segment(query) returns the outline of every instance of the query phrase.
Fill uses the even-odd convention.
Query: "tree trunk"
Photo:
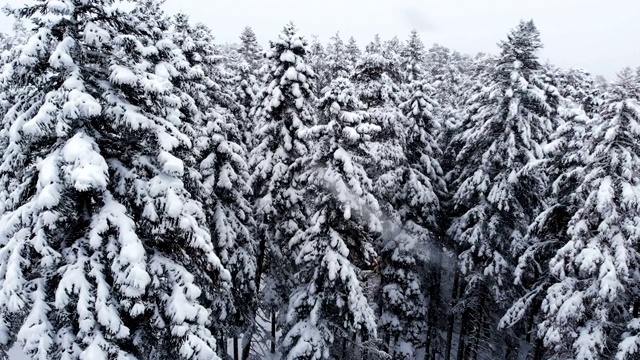
[[[451,360],[451,355],[453,336],[455,321],[455,316],[453,312],[450,307],[447,314],[447,337],[445,349],[445,360]],[[458,295],[459,277],[459,272],[456,266],[454,277],[454,281],[452,289],[452,296],[451,307],[453,306]]]
[[[271,322],[271,334],[272,338],[271,349],[271,353],[275,355],[276,349],[276,314],[275,310],[272,311]]]
[[[239,355],[238,350],[239,352],[238,345],[238,338],[239,337],[235,336],[233,338],[233,359],[235,360],[239,360]]]

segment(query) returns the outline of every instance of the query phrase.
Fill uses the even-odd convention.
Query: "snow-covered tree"
[[[326,57],[327,79],[332,80],[341,77],[348,78],[352,69],[347,52],[347,48],[341,38],[339,33],[337,33],[330,38],[330,42],[326,48]]]
[[[374,238],[381,230],[378,202],[372,192],[372,182],[363,164],[367,159],[367,146],[365,141],[381,128],[366,122],[367,112],[357,111],[360,107],[353,87],[347,79],[335,79],[320,101],[321,123],[303,132],[306,137],[314,138],[317,144],[309,154],[301,180],[312,208],[310,220],[305,230],[293,237],[290,242],[299,268],[297,275],[297,287],[291,296],[287,319],[289,324],[288,331],[282,344],[283,357],[287,359],[308,359],[345,358],[345,353],[330,354],[330,346],[336,338],[346,341],[361,333],[376,338],[376,321],[362,285],[362,270],[371,266],[376,257],[372,244]]]
[[[402,49],[401,58],[401,68],[402,78],[404,82],[408,82],[420,80],[424,77],[425,67],[425,47],[416,30],[412,30],[409,38],[406,44]]]
[[[89,7],[84,0],[40,1],[15,11],[17,16],[31,20],[37,27],[18,57],[10,63],[6,80],[25,87],[3,121],[10,124],[10,144],[4,151],[0,173],[2,188],[6,190],[0,222],[0,256],[4,265],[0,267],[0,339],[4,349],[16,341],[31,358],[89,359],[174,357],[188,359],[216,359],[216,343],[209,327],[223,316],[213,305],[228,292],[231,277],[221,264],[208,230],[205,212],[197,196],[197,173],[190,134],[197,122],[182,111],[183,92],[172,85],[172,80],[188,68],[182,54],[165,34],[165,22],[156,1],[138,2],[135,10],[129,14],[116,10],[114,1],[94,1]]]
[[[542,156],[542,147],[552,132],[552,120],[557,110],[558,97],[556,89],[543,83],[537,76],[541,67],[537,59],[537,52],[542,46],[534,22],[522,22],[508,34],[508,40],[500,43],[501,51],[489,83],[469,101],[469,127],[453,139],[463,145],[456,158],[456,166],[450,176],[453,195],[452,201],[454,217],[448,232],[460,249],[459,264],[466,286],[460,302],[464,308],[462,335],[467,343],[487,332],[487,326],[495,321],[496,311],[507,305],[514,295],[512,280],[513,263],[512,250],[521,247],[526,230],[533,217],[542,206],[540,194],[544,193],[546,184],[535,166]],[[477,345],[463,345],[467,353],[478,351]],[[514,350],[508,343],[502,356],[510,358],[508,351]],[[475,334],[468,333],[474,327]]]
[[[432,99],[434,89],[423,81],[413,81],[408,88],[412,96],[400,106],[404,114],[404,125],[408,128],[404,151],[405,157],[398,167],[382,175],[376,182],[380,199],[389,205],[387,210],[390,220],[382,238],[381,261],[381,314],[380,325],[388,341],[393,340],[394,346],[391,351],[394,359],[415,359],[416,349],[426,344],[428,354],[436,350],[431,346],[438,335],[436,325],[439,308],[439,263],[438,258],[441,248],[438,217],[440,213],[440,197],[446,193],[446,187],[438,160],[440,153],[434,134],[439,126],[433,114],[437,105]]]
[[[538,329],[539,335],[552,358],[594,359],[607,358],[629,359],[638,352],[638,318],[640,311],[638,300],[639,262],[638,243],[640,239],[638,214],[640,210],[637,189],[640,184],[636,175],[640,166],[640,149],[634,139],[639,135],[640,107],[636,99],[632,98],[625,88],[624,76],[619,83],[614,84],[604,106],[602,113],[595,117],[589,134],[580,151],[585,157],[583,166],[568,172],[578,172],[575,197],[585,200],[568,221],[566,235],[568,239],[563,242],[549,263],[550,285],[546,290],[541,306],[543,318]]]
[[[262,53],[263,51],[257,40],[257,38],[251,27],[246,26],[243,30],[240,36],[240,47],[238,48],[238,52],[241,56],[244,61],[248,64],[252,72],[256,72],[260,69],[262,61]]]
[[[316,35],[313,35],[309,48],[309,52],[307,62],[314,71],[316,75],[314,85],[314,94],[320,94],[322,90],[330,81],[326,53],[324,47]]]
[[[360,57],[362,52],[359,47],[354,37],[350,37],[348,42],[346,46],[346,55],[349,65],[350,74],[354,70],[357,63]]]
[[[314,71],[304,62],[308,52],[307,41],[299,35],[295,26],[291,23],[285,26],[277,41],[271,41],[271,48],[267,53],[267,70],[264,87],[258,95],[252,114],[255,124],[257,145],[250,154],[250,168],[252,173],[250,182],[253,192],[257,239],[259,243],[256,280],[262,293],[262,300],[265,310],[284,315],[288,299],[291,293],[294,265],[288,247],[289,240],[298,232],[307,219],[305,205],[302,201],[300,189],[296,187],[296,176],[301,169],[301,161],[309,151],[307,140],[299,137],[299,132],[314,123],[313,95],[311,82],[315,79]],[[260,282],[264,276],[264,286],[260,288]]]

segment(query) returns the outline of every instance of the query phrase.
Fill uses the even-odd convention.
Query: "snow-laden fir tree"
[[[348,78],[352,70],[347,51],[347,48],[341,38],[339,33],[337,33],[329,39],[330,41],[326,48],[326,75],[329,80],[338,79],[336,78],[343,77]]]
[[[459,358],[468,359],[484,349],[479,348],[477,338],[495,335],[490,329],[500,309],[507,305],[514,295],[512,284],[513,259],[511,251],[520,251],[528,224],[543,205],[540,200],[546,185],[534,166],[542,156],[542,146],[550,135],[558,103],[557,89],[541,82],[537,77],[540,67],[536,52],[542,47],[538,32],[532,21],[523,22],[509,33],[507,41],[500,43],[501,53],[497,60],[496,68],[485,87],[469,101],[469,126],[453,140],[463,145],[456,158],[456,165],[450,177],[451,181],[453,213],[454,217],[448,232],[460,250],[459,264],[465,286],[459,303],[463,310]],[[487,350],[493,356],[512,358],[515,350],[508,335],[505,346]]]
[[[247,26],[243,30],[240,36],[240,42],[238,52],[241,56],[244,61],[246,61],[252,71],[252,72],[256,72],[260,69],[262,62],[262,53],[263,51],[257,40],[257,38],[254,32],[251,27]]]
[[[243,134],[245,147],[249,152],[253,145],[252,133],[254,124],[249,116],[249,113],[261,85],[261,70],[263,63],[262,49],[257,42],[256,36],[250,27],[246,27],[240,35],[240,42],[237,52],[232,52],[231,57],[227,59],[228,68],[233,75],[231,86],[237,102],[239,106],[239,112],[235,113],[239,120],[239,129]]]
[[[306,211],[300,189],[296,187],[296,176],[302,169],[301,161],[309,151],[308,141],[299,137],[299,131],[314,124],[314,110],[313,105],[315,98],[312,91],[315,75],[313,71],[305,62],[308,51],[307,41],[299,35],[295,26],[290,23],[285,26],[278,39],[271,42],[271,48],[267,53],[266,73],[264,87],[258,95],[256,107],[252,109],[257,145],[251,152],[249,165],[252,173],[250,183],[253,190],[254,212],[256,223],[256,235],[259,242],[256,279],[261,292],[263,309],[272,313],[284,315],[292,287],[292,276],[295,267],[288,246],[289,240],[299,231],[307,219]],[[274,321],[272,331],[275,337],[275,325]],[[260,287],[261,279],[265,283]]]
[[[567,171],[564,175],[579,181],[573,196],[583,201],[568,221],[565,239],[548,264],[550,286],[546,290],[541,306],[542,319],[537,330],[551,359],[569,358],[582,360],[603,358],[632,359],[638,352],[638,337],[640,309],[638,286],[639,262],[638,244],[640,239],[638,214],[640,209],[638,172],[640,168],[640,148],[635,140],[640,134],[640,107],[626,86],[624,73],[619,82],[613,85],[602,112],[594,118],[589,134],[580,150],[584,165]]]
[[[559,91],[564,104],[563,105],[569,108],[573,107],[573,103],[585,111],[586,115],[591,117],[597,113],[602,102],[602,93],[596,88],[594,80],[591,74],[580,69],[564,69],[551,66],[546,66],[555,84]]]
[[[416,30],[412,30],[406,44],[402,49],[401,56],[401,73],[403,82],[407,83],[423,79],[425,70],[425,47],[419,35]]]
[[[437,330],[437,315],[439,311],[439,269],[442,265],[438,260],[441,250],[438,217],[440,213],[440,198],[447,191],[439,161],[440,152],[435,136],[438,125],[434,115],[437,105],[432,99],[434,89],[425,82],[417,80],[407,86],[411,97],[399,106],[405,116],[403,122],[408,129],[404,149],[405,157],[398,167],[382,175],[376,182],[381,201],[388,203],[388,225],[382,238],[381,261],[381,313],[380,326],[388,343],[392,341],[394,346],[390,351],[394,359],[414,359],[418,348],[425,347],[428,354],[435,353]]]
[[[376,338],[376,321],[363,288],[362,271],[371,267],[376,257],[372,244],[375,237],[381,230],[378,202],[372,192],[373,183],[362,163],[368,160],[366,141],[380,128],[367,122],[367,112],[359,111],[360,105],[352,85],[347,79],[340,78],[333,81],[319,102],[322,117],[319,124],[301,132],[307,137],[314,139],[316,144],[308,155],[309,163],[305,163],[305,170],[300,176],[312,209],[310,219],[305,229],[290,240],[299,271],[296,275],[297,287],[291,295],[287,317],[288,331],[282,344],[283,359],[310,359],[346,358],[346,342],[359,334],[369,338]],[[337,338],[340,344],[331,351],[331,345]]]
[[[556,252],[570,240],[567,230],[570,218],[583,204],[585,199],[576,190],[584,178],[584,167],[586,163],[586,157],[582,149],[586,134],[589,128],[590,120],[578,105],[573,104],[571,108],[560,108],[560,116],[563,121],[551,137],[549,143],[544,146],[544,161],[541,165],[549,184],[545,193],[538,196],[545,196],[546,205],[535,218],[529,227],[524,242],[524,249],[519,255],[514,272],[514,285],[525,289],[511,305],[500,321],[499,328],[511,327],[522,321],[529,341],[534,344],[530,356],[534,359],[543,359],[545,350],[542,338],[536,335],[537,326],[540,322],[542,300],[547,290],[554,280],[554,276],[550,273],[549,264]]]
[[[0,267],[0,341],[5,350],[15,342],[32,358],[85,359],[174,357],[188,359],[216,359],[216,344],[209,327],[225,315],[211,310],[228,292],[230,277],[217,256],[207,227],[206,214],[197,196],[197,175],[189,132],[198,124],[182,110],[183,93],[171,83],[187,62],[169,38],[163,37],[164,25],[155,2],[140,2],[130,15],[116,10],[117,2],[68,0],[55,2],[42,1],[15,11],[15,15],[35,22],[36,30],[11,64],[5,80],[23,88],[3,121],[10,124],[10,142],[3,154],[0,175],[1,187],[6,190],[0,222],[0,257],[3,261]]]
[[[349,40],[346,46],[346,57],[348,61],[350,73],[354,70],[357,63],[362,53],[362,52],[357,43],[353,35]]]
[[[232,96],[228,94],[215,58],[215,52],[210,43],[201,40],[211,40],[208,29],[201,24],[192,27],[185,15],[179,14],[173,20],[172,38],[182,50],[189,65],[188,71],[181,72],[173,81],[176,86],[184,92],[182,99],[183,105],[192,104],[183,111],[201,125],[193,136],[197,140],[194,148],[203,178],[200,197],[204,206],[212,239],[223,266],[230,271],[232,278],[232,301],[225,303],[226,316],[219,332],[220,337],[237,336],[246,331],[253,321],[256,304],[255,273],[255,248],[249,228],[252,228],[251,208],[247,199],[251,191],[247,184],[249,174],[237,117],[228,106],[232,101]]]
[[[309,48],[309,53],[307,58],[307,62],[314,71],[316,75],[314,83],[314,94],[319,95],[324,87],[331,81],[328,70],[327,57],[324,47],[316,35],[312,35],[312,39]]]

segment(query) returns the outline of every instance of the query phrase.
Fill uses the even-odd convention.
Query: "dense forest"
[[[0,359],[17,359],[18,352],[30,359],[235,359],[351,359],[444,360],[639,359],[640,333],[640,70],[623,69],[610,81],[577,69],[564,69],[539,61],[540,35],[533,21],[520,21],[498,44],[496,54],[465,55],[437,44],[426,48],[417,32],[384,40],[375,34],[365,47],[337,32],[326,44],[304,35],[290,22],[264,50],[249,26],[234,44],[218,44],[208,26],[162,11],[162,0],[134,0],[135,7],[124,9],[116,0],[36,0],[33,5],[4,10],[15,17],[14,32],[0,36]]]

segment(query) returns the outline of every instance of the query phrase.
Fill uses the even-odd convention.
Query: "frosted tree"
[[[258,43],[257,38],[251,27],[246,26],[243,30],[240,36],[240,45],[238,51],[244,61],[246,61],[252,71],[256,72],[260,69],[262,61],[262,53],[263,51],[261,47]]]
[[[182,54],[164,34],[166,24],[156,2],[140,2],[131,14],[114,10],[112,1],[85,2],[72,0],[55,2],[41,1],[13,12],[35,23],[36,28],[18,58],[11,62],[5,80],[23,88],[3,121],[10,124],[9,144],[3,153],[0,177],[6,196],[0,218],[0,290],[0,341],[5,350],[15,342],[32,358],[89,359],[174,357],[188,359],[216,359],[216,343],[209,327],[220,320],[215,304],[225,297],[232,279],[216,254],[207,226],[205,211],[197,197],[197,175],[189,132],[197,125],[182,109],[183,93],[171,84],[186,62]]]
[[[326,46],[327,78],[331,80],[341,77],[348,78],[352,69],[347,52],[347,48],[341,38],[339,32],[330,38],[330,43]]]
[[[440,151],[434,134],[439,126],[433,114],[437,105],[432,99],[434,89],[422,81],[413,81],[407,90],[412,94],[408,100],[400,105],[406,120],[403,124],[408,128],[404,150],[405,158],[397,168],[382,175],[375,183],[381,200],[390,205],[387,209],[390,220],[382,238],[381,261],[381,314],[380,325],[386,337],[386,344],[393,340],[392,356],[396,359],[415,359],[416,349],[424,345],[428,354],[435,354],[437,333],[437,318],[440,311],[439,287],[439,269],[442,265],[438,259],[441,248],[439,227],[440,199],[447,191],[438,159]]]
[[[211,40],[208,29],[202,25],[191,26],[186,16],[180,14],[174,18],[172,37],[177,45],[182,49],[191,71],[181,72],[173,82],[184,92],[182,99],[183,104],[192,104],[183,111],[200,124],[193,137],[197,139],[194,148],[203,178],[200,194],[207,216],[210,231],[215,248],[224,267],[229,270],[232,278],[232,300],[225,304],[225,316],[220,337],[232,336],[236,338],[251,326],[255,317],[256,299],[255,278],[255,248],[249,228],[253,225],[251,218],[252,209],[247,199],[251,191],[247,184],[249,175],[237,118],[228,107],[233,101],[232,96],[227,93],[226,84],[220,80],[222,74],[215,60],[215,52],[210,43],[202,40]]]
[[[489,325],[495,321],[496,311],[513,299],[512,274],[514,263],[511,253],[521,247],[526,230],[533,217],[543,205],[538,194],[544,193],[546,183],[535,166],[542,156],[542,147],[552,131],[552,119],[557,111],[558,96],[556,89],[540,81],[537,76],[541,66],[537,60],[537,51],[542,47],[536,26],[530,21],[521,23],[509,33],[507,41],[500,43],[501,51],[489,84],[469,100],[469,127],[455,137],[454,141],[464,144],[456,158],[457,165],[450,176],[452,193],[453,219],[448,232],[460,249],[459,264],[465,286],[463,296],[458,300],[463,308],[461,336],[463,342],[459,347],[459,354],[465,359],[481,350],[474,339],[490,335]],[[493,356],[510,358],[514,349],[507,343],[503,354],[493,352]],[[490,310],[487,304],[493,304]]]
[[[334,80],[320,101],[321,119],[320,124],[300,133],[314,139],[317,144],[308,155],[309,160],[301,177],[309,202],[313,205],[309,222],[305,230],[293,237],[290,242],[299,270],[297,277],[298,286],[291,295],[287,317],[288,332],[282,343],[283,357],[287,359],[311,359],[346,358],[346,341],[359,334],[368,337],[376,338],[376,324],[373,310],[368,303],[362,284],[362,270],[371,267],[376,257],[372,244],[374,238],[381,230],[378,204],[372,192],[372,182],[362,163],[367,160],[366,140],[381,128],[366,122],[367,114],[358,110],[360,106],[352,86],[348,80],[341,78]],[[331,345],[337,338],[342,340],[341,349],[331,353]]]
[[[309,47],[309,52],[307,62],[314,70],[316,74],[314,85],[314,91],[316,94],[320,94],[323,88],[331,81],[329,78],[329,71],[327,61],[327,56],[324,47],[316,35],[312,35],[312,40]]]
[[[601,91],[596,88],[593,77],[588,73],[579,69],[563,69],[550,66],[549,72],[552,80],[556,82],[555,86],[559,89],[560,95],[564,101],[563,105],[569,108],[574,107],[573,103],[584,110],[587,116],[593,116],[598,112],[603,100]]]
[[[406,44],[403,48],[401,54],[401,69],[403,81],[408,82],[420,80],[423,78],[425,70],[425,50],[424,45],[416,30],[413,29]]]
[[[586,155],[583,151],[583,143],[589,130],[590,120],[579,106],[574,104],[571,108],[561,108],[559,113],[564,122],[559,126],[543,149],[545,158],[542,165],[549,184],[544,195],[547,203],[546,207],[538,214],[529,227],[525,238],[524,249],[519,254],[514,272],[514,283],[525,290],[512,304],[501,320],[499,326],[502,328],[514,326],[517,322],[523,322],[528,341],[534,345],[531,351],[532,359],[540,359],[544,357],[545,348],[541,337],[536,336],[536,327],[540,323],[541,305],[547,290],[554,281],[554,277],[549,270],[549,264],[558,250],[570,240],[568,233],[569,220],[583,204],[585,199],[583,195],[577,192],[577,188],[584,179],[584,167],[587,163]]]
[[[350,72],[353,71],[362,53],[354,37],[350,37],[348,42],[346,46],[346,57],[348,61],[349,65]]]
[[[309,151],[307,140],[299,137],[299,132],[314,123],[313,95],[311,82],[316,78],[313,70],[304,62],[308,52],[308,45],[305,39],[299,35],[295,26],[291,22],[283,30],[278,40],[271,42],[271,48],[267,53],[266,77],[264,87],[259,94],[252,115],[256,125],[255,137],[258,145],[251,151],[249,164],[252,173],[250,181],[253,192],[257,239],[259,243],[256,274],[257,286],[262,295],[262,305],[265,310],[272,313],[272,334],[275,339],[276,325],[275,314],[285,315],[288,298],[292,288],[293,260],[288,248],[288,242],[301,228],[307,218],[306,212],[299,189],[296,185],[296,176],[301,170],[301,161]]]
[[[581,149],[585,157],[584,166],[580,169],[575,196],[585,200],[572,215],[567,224],[567,237],[549,263],[550,285],[546,290],[541,306],[543,317],[538,329],[538,333],[552,358],[596,359],[607,358],[630,359],[638,350],[638,317],[640,313],[637,288],[638,278],[638,198],[637,194],[638,180],[635,174],[640,164],[640,150],[633,139],[638,136],[638,122],[640,118],[640,107],[624,88],[626,84],[622,81],[613,86],[604,106],[603,112],[594,118],[592,128]]]

